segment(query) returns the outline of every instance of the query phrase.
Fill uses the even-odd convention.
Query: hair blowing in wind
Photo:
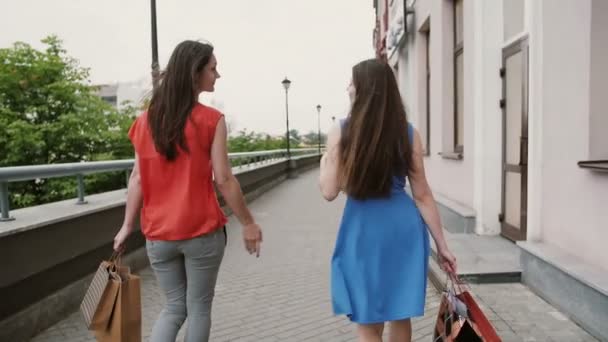
[[[350,114],[343,131],[340,143],[340,167],[345,192],[350,196],[357,199],[379,198],[390,196],[393,177],[405,177],[410,170],[412,157],[412,149],[409,142],[406,114],[394,75],[389,65],[376,59],[370,59],[353,66],[352,77],[356,93]]]

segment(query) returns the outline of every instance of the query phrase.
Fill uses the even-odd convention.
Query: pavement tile
[[[251,210],[264,230],[264,243],[262,247],[262,256],[258,259],[249,256],[244,250],[239,226],[232,217],[228,226],[228,244],[218,280],[213,308],[211,341],[356,341],[356,329],[345,317],[333,317],[329,294],[329,264],[344,201],[342,196],[332,203],[326,203],[320,198],[316,184],[319,171],[312,171],[286,182],[262,196],[251,204]],[[597,341],[521,284],[485,284],[471,286],[471,290],[478,300],[480,305],[505,341]],[[80,314],[76,312],[34,338],[34,342],[77,342],[94,341],[92,334],[86,330]],[[142,283],[142,321],[144,341],[148,341],[151,328],[164,303],[162,293],[158,288],[152,271],[148,268],[141,271]],[[413,320],[413,341],[430,341],[441,296],[430,286],[427,290],[426,316]],[[182,342],[186,324],[177,338]]]

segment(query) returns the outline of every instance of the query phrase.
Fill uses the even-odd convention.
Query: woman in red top
[[[219,205],[213,186],[214,179],[217,188],[242,225],[245,245],[248,252],[259,256],[262,233],[246,206],[239,183],[232,173],[227,151],[227,131],[224,117],[219,111],[198,103],[198,97],[202,91],[213,92],[215,82],[220,76],[216,68],[217,62],[211,45],[193,41],[184,41],[175,48],[166,69],[153,93],[148,110],[135,120],[129,132],[136,154],[134,167],[129,183],[124,223],[114,240],[114,250],[122,251],[127,237],[133,230],[137,214],[141,208],[140,227],[146,238],[147,253],[161,289],[165,294],[167,302],[154,326],[150,341],[155,342],[174,341],[187,315],[189,321],[185,342],[208,341],[211,322],[210,315],[215,285],[226,242],[223,228],[227,220]]]

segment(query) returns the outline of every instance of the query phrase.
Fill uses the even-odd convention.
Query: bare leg
[[[392,342],[411,342],[411,337],[412,331],[411,326],[411,322],[408,318],[407,320],[393,321],[390,322],[389,341]]]
[[[360,342],[382,342],[382,336],[384,328],[384,323],[380,323],[376,324],[359,324],[357,330]]]

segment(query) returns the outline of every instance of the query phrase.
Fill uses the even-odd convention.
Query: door
[[[502,204],[500,218],[502,235],[514,241],[526,239],[527,204],[528,118],[528,43],[527,38],[523,38],[506,47],[503,51],[502,66],[500,73],[502,80],[502,97],[501,101],[503,134],[502,143]]]

